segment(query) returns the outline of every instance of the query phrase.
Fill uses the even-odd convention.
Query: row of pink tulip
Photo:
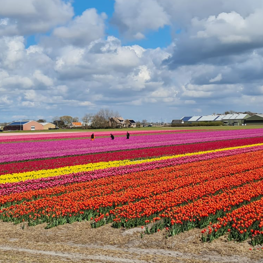
[[[8,134],[0,134],[0,142],[24,141],[33,140],[46,140],[74,138],[90,137],[92,133],[94,133],[96,137],[97,136],[107,136],[111,133],[117,136],[124,135],[125,135],[127,131],[117,131],[105,132],[97,131],[99,132],[64,132],[60,133],[60,132],[53,133],[37,134],[33,133],[17,134],[12,133]],[[146,131],[148,130],[143,130],[141,131],[130,131],[131,136],[132,135],[143,135],[161,133],[171,133],[186,132],[203,131],[201,130],[152,130]]]
[[[114,151],[132,149],[173,145],[194,143],[212,141],[226,140],[249,137],[256,137],[263,136],[263,129],[254,129],[250,130],[243,130],[208,132],[179,133],[175,134],[162,134],[153,136],[149,135],[131,137],[128,141],[124,136],[112,141],[108,138],[102,138],[94,141],[86,140],[51,141],[33,142],[22,143],[2,144],[0,150],[0,162],[9,162],[33,159],[49,158],[61,156],[77,155],[93,153]]]

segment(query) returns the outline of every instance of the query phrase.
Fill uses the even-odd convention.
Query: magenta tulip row
[[[23,182],[0,184],[0,195],[6,195],[28,191],[32,190],[43,189],[67,184],[74,183],[84,182],[96,179],[112,176],[125,174],[130,173],[143,171],[170,166],[178,165],[191,162],[203,161],[205,160],[222,157],[251,152],[263,150],[263,146],[257,146],[251,147],[244,148],[210,153],[190,156],[186,156],[177,158],[155,161],[147,163],[131,165],[121,167],[98,170],[90,172],[75,173],[54,177],[43,178],[34,180],[28,180]]]
[[[183,133],[171,134],[162,134],[154,135],[136,136],[132,137],[128,140],[124,137],[119,137],[112,141],[110,138],[102,138],[92,141],[86,139],[61,141],[53,141],[31,142],[6,144],[2,144],[0,148],[0,162],[9,162],[27,160],[65,156],[87,154],[91,153],[106,152],[122,150],[153,147],[183,144],[196,143],[211,141],[226,140],[241,138],[263,136],[263,129],[255,129],[251,130],[225,131]]]
[[[0,134],[0,143],[3,142],[23,141],[32,140],[45,140],[62,139],[73,138],[90,137],[93,132],[63,132],[61,133],[50,133],[42,134],[44,133],[38,134],[19,134],[19,135],[11,133],[9,134]],[[160,133],[173,133],[184,132],[188,132],[188,130],[157,130],[147,131],[143,130],[141,131],[131,131],[130,134],[142,135]],[[125,135],[127,131],[113,131],[111,132],[94,132],[95,136],[107,136],[111,133],[117,136],[120,135]],[[197,130],[191,130],[191,132],[195,131],[199,131]]]

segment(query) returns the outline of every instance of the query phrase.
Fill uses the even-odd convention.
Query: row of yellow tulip
[[[138,160],[133,161],[129,160],[113,161],[105,162],[91,163],[83,165],[79,165],[63,167],[54,169],[43,170],[26,172],[22,173],[5,174],[0,176],[0,184],[20,182],[28,180],[33,180],[43,178],[54,177],[69,174],[86,172],[99,170],[111,168],[115,168],[124,166],[126,167],[132,165],[139,165],[147,163],[151,163],[161,161],[169,160],[178,158],[183,157],[199,155],[227,151],[239,149],[250,148],[259,146],[263,146],[263,143],[257,143],[259,144],[254,144],[241,146],[218,149],[213,150],[182,154],[148,159]]]

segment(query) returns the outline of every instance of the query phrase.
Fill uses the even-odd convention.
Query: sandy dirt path
[[[109,225],[96,229],[92,229],[89,222],[83,222],[65,225],[50,229],[44,229],[44,225],[40,225],[35,227],[23,227],[23,224],[16,225],[0,222],[0,262],[93,262],[142,263],[149,262],[158,263],[165,262],[200,263],[209,262],[258,263],[263,262],[263,250],[259,247],[249,250],[251,247],[248,242],[239,243],[229,242],[223,237],[210,243],[202,243],[200,240],[200,230],[196,229],[165,239],[165,230],[152,235],[145,235],[142,239],[140,234],[141,230],[140,228],[134,230],[114,229]]]

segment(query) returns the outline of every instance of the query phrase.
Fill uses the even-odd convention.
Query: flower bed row
[[[223,189],[221,194],[208,196],[203,197],[184,206],[176,207],[171,208],[164,211],[161,216],[164,220],[162,224],[158,224],[158,228],[169,227],[169,235],[174,235],[187,230],[191,228],[197,227],[202,228],[207,226],[212,223],[215,223],[219,217],[224,215],[230,211],[255,199],[261,198],[263,191],[263,181],[262,180],[258,181],[249,183],[234,189]],[[261,168],[258,170],[253,170],[248,172],[248,174],[253,173],[263,172]],[[207,241],[208,237],[203,236],[203,240]],[[150,231],[151,233],[157,228],[153,227]],[[206,234],[206,229],[201,232]],[[210,234],[213,232],[209,229]]]
[[[210,174],[207,176],[207,166],[209,166],[210,172],[216,170],[216,173],[220,173],[224,174],[226,167],[230,167],[234,165],[238,165],[242,164],[241,169],[244,169],[244,164],[248,162],[254,161],[254,162],[261,158],[261,153],[258,151],[256,155],[250,154],[226,157],[200,162],[198,166],[194,163],[188,163],[176,166],[161,168],[123,175],[116,175],[111,177],[107,177],[100,180],[94,180],[87,182],[70,184],[65,186],[61,185],[51,188],[25,192],[3,196],[0,196],[0,205],[3,206],[7,204],[19,202],[23,200],[30,200],[50,196],[59,195],[65,193],[70,193],[83,190],[90,191],[90,197],[98,196],[103,194],[106,195],[113,192],[118,192],[124,189],[138,187],[148,184],[157,183],[163,181],[168,182],[173,181],[178,179],[178,188],[183,184],[188,184],[200,182],[200,180],[210,180]],[[192,174],[193,168],[198,178]],[[167,175],[164,179],[163,174]]]
[[[203,132],[164,134],[133,136],[130,140],[120,137],[113,141],[108,138],[101,138],[94,141],[78,139],[76,145],[76,140],[45,142],[6,143],[1,145],[2,160],[14,160],[11,164],[0,164],[0,219],[17,223],[27,221],[30,226],[46,222],[48,227],[89,219],[94,228],[109,223],[116,227],[122,226],[127,228],[146,225],[150,222],[154,224],[150,229],[146,228],[145,233],[153,233],[162,228],[167,228],[167,235],[173,235],[194,227],[210,227],[202,231],[202,241],[210,241],[228,232],[229,239],[242,241],[250,237],[253,245],[263,243],[263,194],[263,129],[254,130]],[[88,154],[81,156],[58,157],[66,154],[75,155],[84,153]],[[53,158],[55,159],[31,161],[36,158]]]
[[[253,130],[225,131],[214,132],[194,133],[165,134],[156,136],[144,135],[146,136],[137,136],[133,137],[128,140],[122,137],[118,138],[118,140],[111,140],[108,138],[104,138],[92,141],[88,140],[80,140],[36,142],[21,143],[3,144],[0,149],[0,162],[10,162],[34,159],[47,158],[62,156],[75,155],[122,150],[143,148],[152,147],[156,147],[168,145],[173,145],[202,142],[225,140],[248,137],[258,137],[263,136],[263,129],[257,129]]]
[[[247,172],[243,172],[230,176],[225,176],[225,177],[210,181],[204,183],[196,186],[183,188],[177,191],[167,193],[163,193],[132,204],[124,205],[124,206],[115,208],[111,213],[114,215],[114,226],[118,227],[121,226],[128,227],[132,227],[146,224],[145,221],[151,219],[157,215],[162,216],[162,212],[169,208],[183,204],[193,200],[198,199],[204,196],[210,195],[222,190],[223,189],[230,189],[255,180],[263,180],[263,169],[259,168],[256,172],[252,173]]]
[[[33,142],[50,141],[71,140],[87,139],[90,140],[91,138],[91,134],[89,134],[89,136],[87,133],[77,136],[64,136],[54,137],[50,136],[46,137],[38,137],[34,138],[27,137],[29,138],[5,139],[1,140],[1,136],[0,139],[0,144],[18,143]],[[155,132],[153,133],[149,131],[150,132],[144,133],[134,132],[130,133],[130,136],[134,137],[135,136],[155,135],[154,136],[161,134],[169,134],[180,133],[181,131],[163,131]],[[114,132],[113,130],[112,134],[114,134],[115,138],[122,137],[126,137],[126,132]],[[104,134],[96,133],[95,137],[96,139],[107,138],[109,137],[110,133]],[[194,130],[192,131],[188,131],[189,132],[207,132],[204,130]],[[185,130],[181,132],[186,132]]]
[[[263,148],[263,143],[260,144],[248,145],[219,149],[212,150],[203,152],[189,153],[178,155],[166,156],[155,158],[150,159],[134,160],[135,161],[125,160],[113,161],[107,162],[91,163],[83,165],[78,165],[45,170],[32,171],[20,173],[6,174],[0,176],[0,184],[12,183],[29,180],[43,178],[51,177],[55,177],[67,174],[87,172],[90,171],[99,170],[116,167],[127,167],[131,165],[140,165],[145,163],[161,161],[165,160],[174,159],[186,156],[199,155],[216,152],[232,150],[243,148],[251,148],[259,146]]]
[[[263,244],[263,202],[262,193],[258,196],[260,200],[252,202],[237,209],[228,214],[221,218],[218,218],[217,223],[209,226],[208,231],[204,230],[202,231],[203,235],[203,241],[210,241],[214,239],[219,237],[228,232],[228,236],[229,240],[243,241],[251,237],[251,245]]]
[[[177,145],[176,146],[140,149],[114,152],[109,153],[101,153],[77,156],[62,157],[54,159],[36,160],[23,162],[19,162],[14,165],[14,163],[0,164],[0,174],[6,174],[40,170],[51,169],[68,166],[78,165],[90,163],[104,162],[129,159],[130,160],[141,158],[157,157],[171,155],[188,153],[202,151],[206,151],[216,149],[246,145],[252,144],[263,143],[263,137],[256,137],[254,138],[247,138],[228,140],[219,141],[213,142],[207,142],[195,144]]]
[[[154,161],[142,163],[138,166],[137,164],[132,164],[128,166],[121,166],[117,168],[111,168],[80,173],[61,175],[63,176],[41,178],[33,180],[29,180],[16,183],[10,183],[0,184],[0,195],[5,195],[27,191],[41,189],[63,185],[82,182],[108,177],[127,174],[150,170],[163,167],[180,165],[185,163],[189,163],[196,162],[196,166],[200,165],[200,161],[227,156],[251,152],[251,153],[263,150],[263,146],[256,146],[254,147],[238,148],[236,149],[220,151],[212,151],[208,153],[204,153],[195,155],[185,156],[179,158],[169,159],[165,159],[158,161]]]
[[[35,134],[34,133],[28,134],[23,134],[25,135],[19,134],[6,134],[0,135],[0,143],[9,142],[20,141],[41,140],[62,139],[71,139],[84,137],[85,138],[90,138],[91,134],[95,132],[63,132],[62,133],[56,132],[57,133]],[[201,130],[153,130],[145,131],[147,130],[143,130],[139,131],[135,131],[129,132],[133,135],[140,135],[155,134],[159,134],[185,132],[194,132],[203,131]],[[125,135],[127,131],[112,131],[110,132],[96,132],[95,133],[96,137],[103,136],[107,136],[111,133],[117,136],[120,135]]]
[[[107,199],[103,193],[100,196],[92,197],[87,189],[66,193],[56,196],[48,197],[33,201],[27,201],[2,209],[1,216],[2,220],[9,220],[17,222],[28,220],[33,224],[44,222],[48,222],[50,226],[68,222],[71,217],[79,220],[92,217],[97,216],[95,226],[110,222],[114,219],[116,227],[122,225],[128,227],[145,224],[145,219],[150,218],[170,207],[173,207],[210,194],[214,194],[223,189],[235,187],[263,178],[263,172],[259,169],[256,173],[248,174],[247,170],[254,169],[258,167],[262,167],[263,163],[260,158],[261,154],[258,154],[258,158],[255,158],[252,162],[249,157],[247,162],[236,166],[230,165],[227,170],[223,168],[200,174],[198,173],[194,175],[194,169],[190,176],[181,177],[165,181],[172,173],[167,174],[163,172],[163,181],[159,181],[136,187],[129,188],[125,187],[117,192],[107,193]]]

